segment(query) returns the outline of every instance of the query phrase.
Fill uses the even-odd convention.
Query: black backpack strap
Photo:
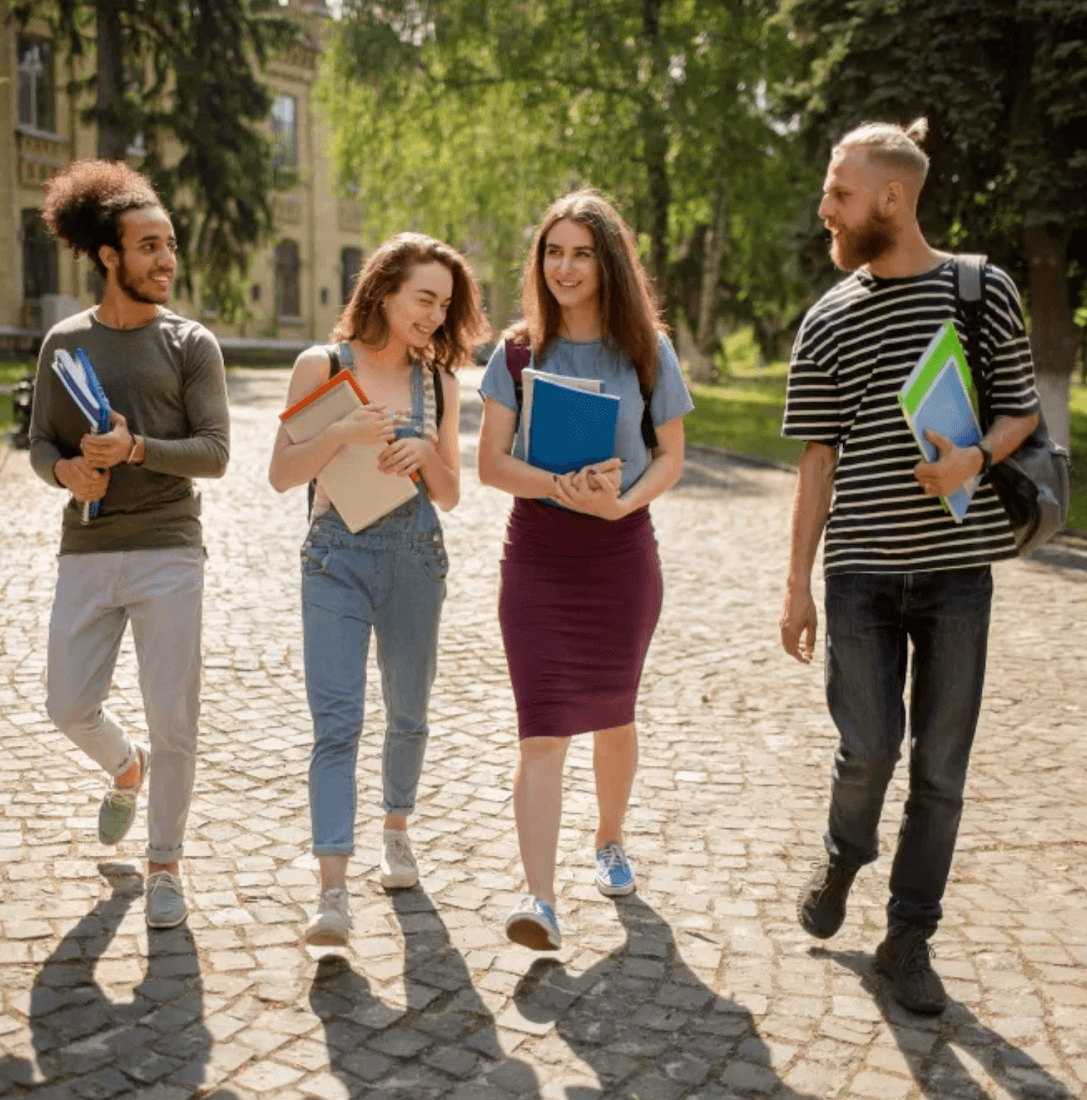
[[[640,386],[640,391],[643,401],[643,413],[641,423],[641,436],[646,447],[651,453],[658,445],[658,439],[651,413],[651,406],[652,392]]]
[[[992,420],[990,413],[991,395],[987,386],[983,368],[982,335],[984,308],[986,256],[981,254],[965,254],[954,257],[954,275],[957,311],[963,319],[966,337],[964,350],[978,398],[980,419],[983,432],[991,426]]]
[[[338,344],[329,344],[325,348],[330,363],[329,380],[342,370],[342,366]],[[308,496],[308,516],[312,521],[316,484],[316,479],[312,479],[307,486]]]

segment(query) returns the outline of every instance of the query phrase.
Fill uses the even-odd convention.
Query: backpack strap
[[[954,276],[957,310],[963,319],[966,337],[964,350],[978,400],[980,419],[983,432],[987,430],[992,422],[990,411],[991,394],[985,383],[985,376],[982,367],[982,331],[984,312],[985,272],[987,257],[982,254],[964,254],[954,257]]]
[[[651,453],[658,445],[658,439],[652,417],[651,408],[652,391],[648,391],[640,385],[639,389],[643,400],[643,413],[641,423],[641,433],[644,445]]]
[[[522,372],[530,365],[532,352],[530,343],[521,343],[511,338],[507,338],[504,343],[507,368],[513,380],[517,407],[519,418],[523,403],[523,393]],[[658,446],[658,440],[652,418],[650,403],[653,393],[638,385],[643,401],[643,413],[641,423],[641,433],[644,444],[650,452]]]
[[[337,375],[342,369],[338,344],[331,344],[324,347],[330,361],[329,379]],[[308,517],[312,522],[316,485],[316,479],[312,479],[307,486],[308,504]]]
[[[530,365],[532,354],[531,343],[522,343],[512,338],[507,338],[504,343],[506,365],[514,384],[516,404],[519,414],[523,404],[523,393],[522,372]]]

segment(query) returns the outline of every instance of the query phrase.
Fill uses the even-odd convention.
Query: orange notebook
[[[416,495],[416,474],[410,478],[382,472],[378,467],[377,458],[386,445],[352,443],[341,449],[318,474],[317,479],[351,532],[356,533]],[[338,374],[279,415],[291,442],[301,444],[369,402],[350,370]]]

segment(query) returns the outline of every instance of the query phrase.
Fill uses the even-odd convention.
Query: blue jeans
[[[315,733],[309,781],[314,855],[353,855],[356,805],[356,758],[363,721],[367,658],[372,628],[375,636],[387,719],[382,765],[385,813],[412,813],[428,735],[427,710],[436,669],[438,630],[448,564],[440,527],[429,501],[421,495],[355,535],[349,532],[333,509],[315,520],[302,549],[302,595],[305,679]]]
[[[826,578],[826,686],[829,709],[841,737],[834,764],[826,848],[831,857],[854,868],[877,859],[878,825],[886,791],[898,759],[906,727],[904,696],[909,642],[911,646],[909,789],[891,872],[888,919],[891,930],[915,924],[931,933],[942,916],[941,901],[949,875],[962,809],[967,769],[982,698],[992,591],[991,570],[986,566],[954,570],[890,574],[846,573]]]

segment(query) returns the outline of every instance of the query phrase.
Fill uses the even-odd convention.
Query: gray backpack
[[[1013,530],[1018,553],[1024,557],[1063,529],[1070,503],[1070,462],[1068,452],[1050,438],[1043,414],[1039,408],[1039,422],[1034,431],[1013,454],[992,466],[989,477],[1005,509]],[[991,425],[991,386],[982,367],[981,330],[983,323],[986,255],[962,255],[956,257],[955,275],[958,306],[965,323],[965,353],[978,397],[981,429],[984,433]]]

